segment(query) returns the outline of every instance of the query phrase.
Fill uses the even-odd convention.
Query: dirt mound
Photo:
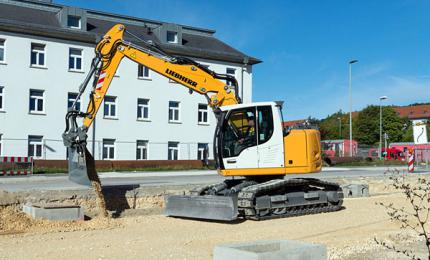
[[[17,196],[12,193],[6,192],[8,191],[0,190],[0,206],[7,205],[18,204],[19,202],[19,200]]]
[[[23,213],[18,212],[15,207],[6,207],[0,209],[0,233],[6,233],[21,232],[25,231],[29,229],[31,225],[31,219],[30,219]]]
[[[0,235],[5,234],[13,234],[29,232],[39,232],[43,233],[56,232],[65,232],[87,230],[104,229],[117,227],[121,226],[120,222],[114,219],[100,217],[85,221],[60,221],[38,220],[33,219],[24,213],[16,206],[10,206],[8,207],[0,207]]]

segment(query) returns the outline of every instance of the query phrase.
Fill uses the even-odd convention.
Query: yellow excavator
[[[288,174],[303,174],[321,171],[322,163],[319,131],[315,129],[284,129],[282,125],[282,102],[263,102],[243,104],[238,94],[238,83],[232,75],[219,74],[188,58],[168,55],[154,43],[139,39],[141,44],[137,45],[124,40],[124,34],[128,33],[124,25],[118,24],[109,30],[97,45],[91,68],[79,90],[79,94],[66,116],[66,129],[63,135],[64,144],[68,149],[69,171],[69,179],[80,184],[89,185],[89,168],[94,168],[94,160],[87,148],[87,131],[95,118],[118,67],[124,57],[144,66],[188,88],[190,92],[196,92],[205,96],[217,119],[217,123],[214,135],[213,153],[219,175],[227,177],[224,182],[199,188],[191,191],[189,195],[174,195],[166,197],[166,215],[180,217],[229,221],[241,218],[259,220],[340,210],[343,200],[343,193],[338,184],[311,178],[284,178]],[[76,110],[75,105],[85,90],[92,78],[93,80],[87,112]],[[83,118],[83,125],[78,125],[77,118]]]

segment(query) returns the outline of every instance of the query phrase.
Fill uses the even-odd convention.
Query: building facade
[[[42,159],[65,159],[67,153],[60,137],[65,127],[64,117],[88,71],[94,54],[94,46],[109,28],[120,22],[137,38],[126,38],[138,45],[141,39],[157,43],[168,54],[189,57],[219,73],[235,75],[239,83],[239,94],[245,103],[252,101],[252,66],[260,61],[236,50],[214,37],[215,31],[193,27],[64,6],[47,1],[22,1],[0,0],[0,156],[31,156]],[[205,147],[209,145],[209,158],[212,158],[212,143],[216,120],[203,95],[189,93],[188,89],[152,71],[125,58],[119,67],[93,126],[88,133],[88,150],[94,149],[94,159],[132,160],[137,159],[159,160],[202,159]],[[89,98],[84,95],[78,105],[84,112]]]

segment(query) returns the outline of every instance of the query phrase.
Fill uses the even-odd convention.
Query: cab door
[[[259,159],[258,155],[256,117],[256,107],[248,107],[244,108],[235,109],[229,112],[223,123],[222,130],[222,141],[221,148],[223,164],[225,169],[235,169],[258,168],[258,163]]]
[[[258,168],[275,168],[284,167],[284,147],[282,125],[280,112],[278,107],[271,105],[264,106],[257,106],[257,133],[258,153],[259,161]]]

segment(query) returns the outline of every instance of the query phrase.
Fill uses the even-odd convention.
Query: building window
[[[138,67],[138,78],[143,79],[150,79],[150,71],[148,67],[144,66],[139,64]]]
[[[178,160],[179,156],[179,142],[168,142],[168,160]]]
[[[41,158],[42,156],[43,138],[43,136],[34,136],[30,135],[29,137],[28,135],[28,156],[30,157]]]
[[[70,48],[69,51],[69,70],[76,71],[82,71],[82,50],[80,49],[76,49]]]
[[[180,109],[180,102],[174,101],[169,101],[169,122],[180,122],[180,113],[179,115]]]
[[[209,156],[208,143],[198,143],[197,158],[199,160],[206,160]]]
[[[72,106],[74,102],[78,96],[78,93],[68,93],[68,104],[67,106],[69,110]],[[76,110],[80,111],[81,102],[80,97],[76,102],[74,110]]]
[[[235,75],[236,69],[232,68],[226,68],[226,74],[231,76],[235,77]],[[227,81],[226,83],[228,86],[232,86],[233,85],[231,81]]]
[[[5,62],[5,41],[4,39],[0,39],[0,63],[3,62]]]
[[[136,160],[147,160],[148,146],[148,141],[141,140],[137,140],[136,147]]]
[[[68,15],[67,26],[70,28],[76,29],[80,29],[81,27],[81,18],[78,16]]]
[[[103,151],[102,158],[105,159],[114,159],[115,157],[115,139],[103,139]]]
[[[0,86],[0,111],[4,110],[4,87]]]
[[[104,117],[107,118],[116,118],[117,113],[116,112],[116,97],[112,96],[105,96],[104,103]]]
[[[235,73],[236,69],[232,68],[226,68],[226,74],[228,74],[234,76],[235,76]]]
[[[42,90],[30,90],[30,94],[29,111],[31,113],[44,113],[44,91]]]
[[[208,105],[206,104],[198,104],[198,124],[207,124],[209,123],[208,118]]]
[[[31,66],[45,66],[45,45],[41,44],[32,43],[31,46]]]
[[[167,36],[166,38],[168,43],[178,43],[178,33],[173,31],[167,31]]]
[[[139,98],[137,104],[137,119],[140,120],[149,120],[149,99],[143,99]]]

